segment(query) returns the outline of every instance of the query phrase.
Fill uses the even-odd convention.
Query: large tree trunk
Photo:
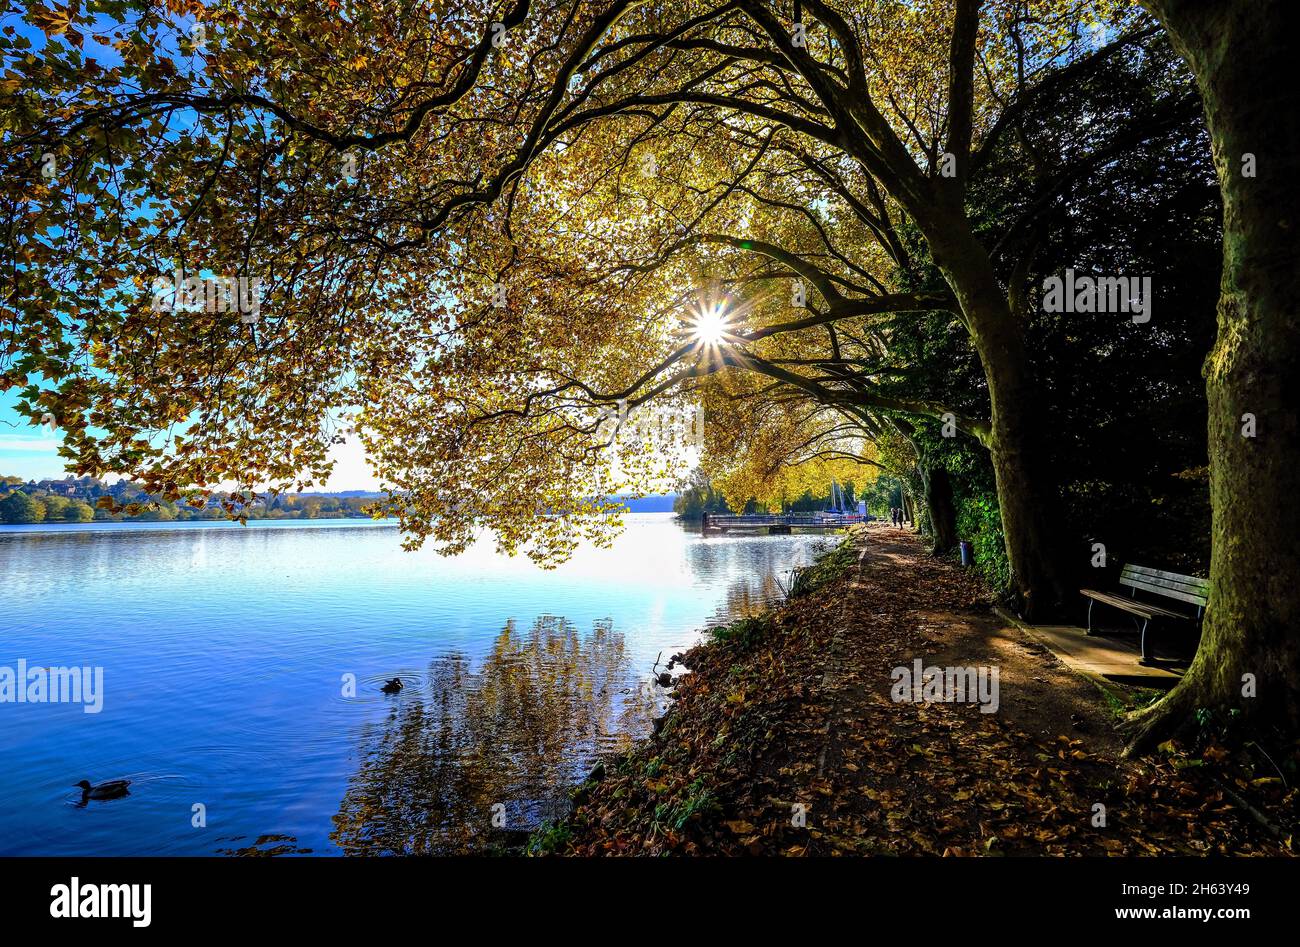
[[[1204,367],[1209,405],[1209,447],[1212,518],[1211,591],[1199,651],[1188,673],[1166,698],[1130,723],[1134,736],[1129,752],[1141,752],[1177,730],[1197,708],[1237,708],[1254,721],[1277,725],[1292,733],[1300,729],[1300,434],[1296,413],[1300,398],[1300,118],[1300,85],[1295,81],[1295,0],[1151,0],[1148,5],[1168,29],[1174,46],[1190,65],[1202,94],[1224,205],[1224,256],[1217,339]],[[1254,155],[1256,177],[1246,175],[1247,155]],[[1246,691],[1253,678],[1255,697]]]
[[[956,530],[956,512],[950,477],[947,470],[940,466],[922,465],[922,476],[934,555],[944,555],[956,547],[958,540]]]
[[[1027,377],[1024,355],[990,341],[977,339],[988,382],[993,416],[990,449],[1007,552],[1022,614],[1030,621],[1037,621],[1058,612],[1067,592],[1060,552],[1064,546],[1056,494],[1040,454],[1049,428],[1039,411],[1039,395]]]
[[[1041,453],[1051,429],[1040,414],[1041,397],[1032,378],[1022,330],[1013,315],[987,255],[966,224],[964,217],[952,212],[927,227],[926,237],[935,259],[959,301],[986,377],[991,407],[991,435],[987,442],[993,465],[1006,550],[1021,614],[1029,620],[1040,620],[1058,610],[1066,593],[1056,492]]]

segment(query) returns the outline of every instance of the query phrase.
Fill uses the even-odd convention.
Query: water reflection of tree
[[[801,536],[793,539],[789,537],[752,537],[738,541],[718,543],[698,543],[688,547],[687,555],[694,574],[711,576],[726,575],[736,576],[727,585],[724,601],[711,617],[710,624],[719,624],[758,613],[784,598],[792,578],[792,569],[812,564],[820,553],[834,547],[834,542],[818,536],[813,542]]]
[[[647,730],[653,702],[630,670],[623,637],[602,621],[585,637],[561,618],[543,616],[521,637],[513,622],[506,625],[479,669],[461,653],[444,655],[432,661],[427,687],[405,689],[386,721],[362,734],[361,766],[352,779],[335,818],[334,842],[345,852],[359,854],[431,854],[479,849],[506,837],[506,831],[530,828],[563,808],[568,789],[593,765],[597,755],[614,749]],[[504,831],[492,825],[493,805],[504,805]]]
[[[785,596],[785,588],[778,579],[788,583],[789,576],[764,575],[754,579],[739,579],[732,582],[726,590],[725,603],[719,607],[715,615],[716,621],[723,622],[756,614]]]

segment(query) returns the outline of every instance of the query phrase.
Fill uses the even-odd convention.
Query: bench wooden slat
[[[1163,588],[1169,588],[1190,593],[1208,594],[1208,583],[1197,580],[1187,581],[1125,572],[1121,574],[1120,581],[1127,583],[1131,582]]]
[[[1205,578],[1191,576],[1154,569],[1133,564],[1126,564],[1122,571],[1126,571],[1189,583],[1202,585],[1208,588],[1209,580]]]
[[[1133,575],[1125,573],[1121,575],[1120,582],[1127,584],[1139,584],[1156,588],[1167,588],[1190,594],[1208,595],[1208,586],[1198,583],[1180,581],[1143,575]]]
[[[1207,595],[1198,591],[1192,591],[1151,583],[1144,580],[1125,579],[1121,577],[1120,584],[1142,591],[1156,594],[1202,607],[1207,603]]]
[[[1081,589],[1081,594],[1116,608],[1147,619],[1158,617],[1182,619],[1191,619],[1195,617],[1183,612],[1179,612],[1138,600],[1097,590]]]
[[[1166,595],[1184,601],[1192,601],[1203,606],[1208,599],[1208,594],[1199,588],[1178,586],[1162,582],[1152,582],[1145,579],[1129,579],[1121,578],[1118,584],[1159,595]]]
[[[1119,583],[1135,589],[1190,603],[1202,608],[1207,604],[1209,592],[1209,580],[1183,575],[1131,564],[1126,564],[1121,571]]]
[[[1081,589],[1080,593],[1084,596],[1114,607],[1137,614],[1140,614],[1147,618],[1151,617],[1145,608],[1141,608],[1141,603],[1131,599],[1098,590],[1086,589]]]
[[[1163,572],[1157,568],[1148,568],[1144,566],[1137,566],[1127,565],[1121,571],[1121,575],[1128,575],[1141,576],[1148,579],[1161,579],[1179,585],[1190,585],[1194,588],[1203,588],[1209,591],[1210,579],[1203,579],[1195,575],[1180,575],[1176,572]]]
[[[1121,572],[1120,581],[1135,580],[1157,587],[1175,589],[1180,591],[1208,596],[1210,584],[1208,579],[1163,572],[1136,566],[1126,565]]]

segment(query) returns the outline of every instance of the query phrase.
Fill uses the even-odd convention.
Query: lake
[[[94,714],[86,703],[0,702],[0,855],[429,854],[483,850],[564,812],[568,791],[599,758],[647,732],[668,701],[650,675],[654,665],[700,640],[703,629],[778,598],[791,570],[837,542],[820,535],[704,537],[665,514],[633,514],[623,535],[607,550],[584,548],[555,571],[497,554],[486,539],[456,558],[402,550],[395,526],[355,520],[250,523],[122,523],[0,528],[0,669],[103,668],[102,707]],[[75,782],[132,779],[129,797],[84,804]],[[380,691],[395,676],[406,685],[397,695]]]

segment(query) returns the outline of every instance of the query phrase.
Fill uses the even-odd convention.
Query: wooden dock
[[[708,535],[724,534],[734,530],[765,530],[769,534],[790,534],[795,528],[819,530],[838,529],[875,519],[873,517],[856,514],[833,514],[821,512],[772,514],[703,514],[703,534]]]

